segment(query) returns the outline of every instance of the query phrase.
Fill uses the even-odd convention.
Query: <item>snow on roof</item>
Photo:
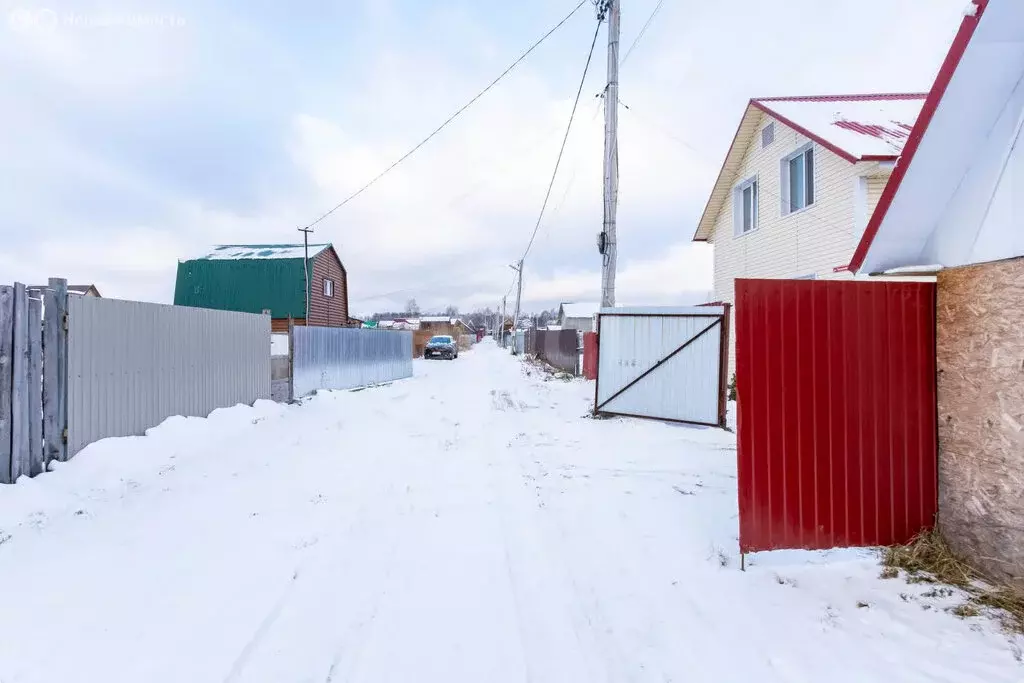
[[[597,314],[601,307],[599,302],[573,302],[569,303],[562,303],[561,306],[565,318],[589,318]]]
[[[763,98],[752,100],[752,104],[851,161],[883,158],[890,159],[898,157],[921,110],[926,94],[900,94]]]
[[[763,116],[770,116],[851,163],[862,161],[891,161],[899,157],[925,101],[926,94],[912,93],[908,94],[871,94],[756,98],[750,100],[738,127],[693,237],[694,242],[710,240],[719,214],[728,201],[738,174],[743,168],[745,154],[755,136],[760,133]]]
[[[420,319],[421,322],[438,322],[451,323],[452,319],[448,316],[422,316]]]
[[[301,244],[258,244],[256,245],[217,245],[210,251],[196,258],[195,260],[251,260],[274,259],[303,259],[305,252],[305,247]],[[332,245],[329,244],[309,244],[308,249],[309,257],[312,258]]]

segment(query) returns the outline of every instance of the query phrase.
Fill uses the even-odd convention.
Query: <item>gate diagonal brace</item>
[[[599,411],[616,398],[635,385],[662,365],[681,352],[694,342],[703,336],[716,326],[721,325],[722,321],[721,316],[713,322],[657,363],[623,387],[595,408],[595,412]]]

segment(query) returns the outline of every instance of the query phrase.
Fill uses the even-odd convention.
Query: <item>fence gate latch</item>
[[[64,428],[62,434],[62,439],[65,444],[68,442],[68,434],[69,436],[68,428]]]
[[[68,314],[69,313],[65,312],[62,317],[62,322],[64,332],[69,330],[69,323]]]

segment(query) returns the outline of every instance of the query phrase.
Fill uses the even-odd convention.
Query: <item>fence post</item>
[[[51,278],[44,294],[43,369],[43,446],[44,467],[51,461],[67,461],[66,431],[67,427],[68,380],[68,316],[67,283],[64,279]]]
[[[43,307],[41,299],[31,298],[28,305],[28,401],[29,435],[29,476],[35,476],[45,471],[45,463],[43,449],[42,382],[43,351],[42,346],[42,321]]]
[[[0,483],[11,483],[12,435],[12,399],[11,395],[12,379],[12,362],[14,295],[13,287],[0,285]]]
[[[294,326],[294,319],[289,314],[288,323],[288,364],[289,368],[288,377],[288,402],[295,400],[294,391]]]
[[[29,434],[30,428],[29,389],[28,326],[30,322],[28,312],[28,294],[24,284],[16,282],[14,286],[12,363],[11,418],[12,451],[10,477],[12,482],[16,482],[19,477],[29,473]]]

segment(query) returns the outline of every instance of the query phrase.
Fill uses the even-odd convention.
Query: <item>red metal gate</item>
[[[736,363],[738,402],[738,473],[741,552],[787,548],[814,549],[901,544],[933,524],[937,505],[936,456],[935,291],[933,283],[736,279]]]

